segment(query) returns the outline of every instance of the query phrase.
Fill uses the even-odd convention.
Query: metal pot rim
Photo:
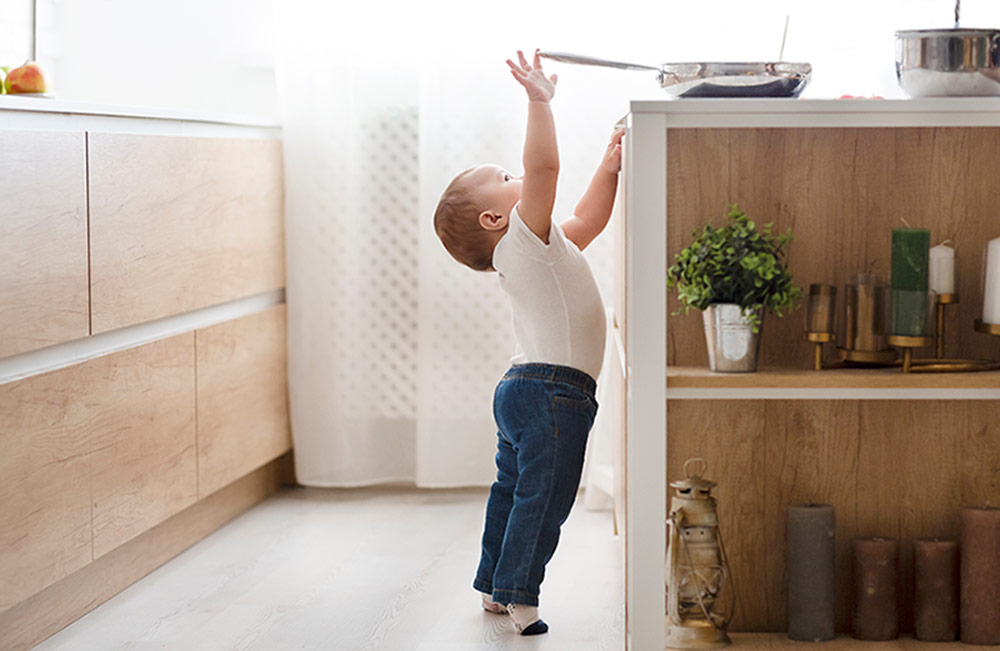
[[[939,29],[929,29],[899,30],[895,32],[896,38],[929,37],[938,37],[942,36],[955,37],[974,37],[991,36],[996,34],[1000,34],[1000,29],[996,29],[954,28],[943,28]]]

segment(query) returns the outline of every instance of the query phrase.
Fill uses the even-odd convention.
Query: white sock
[[[530,606],[522,604],[512,604],[507,604],[507,610],[518,631],[522,632],[532,624],[540,619],[538,608],[534,606]]]
[[[482,598],[482,608],[487,611],[498,614],[508,614],[505,606],[494,601],[491,596],[481,592]]]

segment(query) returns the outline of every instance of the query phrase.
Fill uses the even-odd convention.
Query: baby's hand
[[[510,66],[512,75],[526,90],[530,101],[549,102],[554,95],[557,78],[556,73],[547,78],[543,72],[539,55],[536,48],[533,64],[529,65],[521,51],[517,51],[520,65],[516,65],[512,60],[507,59],[506,63]]]
[[[603,171],[613,174],[617,174],[621,168],[621,157],[622,149],[621,140],[625,133],[625,128],[618,128],[613,133],[602,160],[600,167]]]

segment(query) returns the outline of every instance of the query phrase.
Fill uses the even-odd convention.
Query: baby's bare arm
[[[562,225],[563,230],[568,239],[574,242],[580,250],[585,249],[603,230],[608,222],[613,209],[618,183],[618,179],[621,163],[621,141],[625,129],[618,129],[613,134],[601,164],[595,173],[586,191],[574,210],[574,216],[565,221]]]
[[[508,59],[512,74],[527,91],[529,101],[526,134],[523,156],[524,173],[519,212],[524,223],[540,238],[547,243],[551,224],[551,215],[554,204],[559,167],[559,161],[554,122],[549,102],[554,94],[557,75],[546,78],[536,49],[533,64],[528,64],[521,51],[518,51],[520,66]]]

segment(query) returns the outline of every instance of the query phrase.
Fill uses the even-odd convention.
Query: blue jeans
[[[492,485],[487,505],[480,563],[473,586],[477,590],[491,595],[495,602],[537,606],[545,566],[554,553],[562,525],[568,517],[579,487],[587,440],[598,406],[594,395],[596,383],[588,374],[573,368],[548,364],[531,363],[514,365],[498,384],[494,396],[494,416],[498,427],[497,478]]]

